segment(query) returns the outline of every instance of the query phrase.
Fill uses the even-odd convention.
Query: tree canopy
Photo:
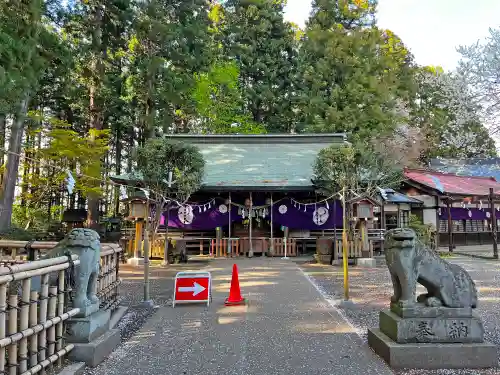
[[[391,32],[377,28],[374,22],[376,1],[340,1],[318,0],[313,2],[313,9],[299,50],[299,61],[298,98],[302,130],[312,132],[346,132],[353,138],[362,139],[381,132],[390,135],[395,128],[399,118],[396,108],[399,100],[407,100],[412,87],[408,77],[411,73],[412,57],[399,38]]]
[[[412,120],[419,128],[425,140],[425,149],[422,156],[425,161],[435,157],[456,158],[491,157],[496,156],[496,149],[494,141],[483,123],[479,114],[480,109],[474,101],[470,88],[460,75],[449,73],[445,73],[441,70],[429,67],[420,68],[416,76],[417,84],[419,85],[418,100],[415,104],[412,114]]]
[[[403,180],[402,170],[404,165],[396,158],[387,157],[389,149],[386,145],[362,142],[356,142],[355,144],[342,146],[334,145],[320,151],[313,167],[315,180],[318,187],[325,190],[329,194],[340,193],[344,188],[348,198],[363,195],[373,196],[379,187],[384,188],[397,187]]]
[[[380,28],[376,21],[377,0],[313,0],[310,17],[303,28],[286,21],[284,14],[285,0],[174,1],[170,0],[34,0],[0,2],[0,232],[4,232],[13,224],[34,229],[59,220],[64,209],[87,209],[89,226],[96,227],[102,218],[124,214],[120,188],[109,183],[109,176],[133,172],[153,154],[171,155],[180,152],[180,160],[196,160],[180,151],[188,147],[159,144],[157,138],[179,133],[203,134],[256,133],[346,132],[355,149],[359,143],[380,153],[374,145],[383,144],[400,164],[425,163],[430,157],[488,157],[497,154],[488,130],[497,128],[499,98],[497,86],[499,31],[494,29],[486,42],[460,49],[463,56],[458,72],[450,74],[416,64],[404,41],[390,30]],[[65,176],[69,170],[75,176],[75,192],[67,191]],[[168,164],[157,164],[150,172],[160,173]],[[196,185],[199,174],[193,169],[193,180],[183,187]],[[172,190],[156,187],[167,194],[176,194]]]

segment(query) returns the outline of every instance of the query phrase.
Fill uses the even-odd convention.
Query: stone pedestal
[[[497,367],[498,363],[496,346],[489,343],[454,344],[432,343],[418,343],[398,344],[378,329],[368,329],[368,345],[393,368],[434,369],[441,369],[488,368]]]
[[[72,318],[68,320],[68,330],[69,334],[68,338],[68,342],[73,343],[89,343],[109,330],[109,326],[111,315],[109,310],[98,310],[98,311],[88,316],[80,318]]]
[[[95,367],[106,359],[118,346],[120,344],[121,338],[119,329],[114,329],[107,331],[96,339],[89,343],[75,343],[73,348],[68,355],[70,360],[77,362],[85,362],[86,365],[90,367]]]
[[[134,266],[140,266],[144,265],[144,258],[133,257],[135,258],[131,258],[127,259],[127,264]]]
[[[414,307],[403,308],[393,303],[390,310],[380,311],[379,329],[368,329],[368,343],[391,367],[398,368],[442,369],[449,368],[478,368],[497,367],[497,349],[495,345],[484,342],[484,329],[481,321],[471,308],[428,307],[418,303]]]
[[[356,262],[357,266],[365,268],[376,268],[377,264],[376,259],[374,258],[358,258]]]
[[[331,256],[332,255],[326,255],[316,254],[315,257],[317,262],[321,264],[330,264]]]
[[[382,332],[395,341],[400,344],[407,343],[478,343],[483,342],[483,335],[484,331],[482,323],[478,317],[474,314],[468,316],[428,317],[411,317],[403,318],[390,311],[381,311],[379,317],[379,327]]]
[[[69,354],[69,359],[76,362],[80,361],[84,362],[91,367],[95,367],[105,359],[120,343],[120,331],[117,329],[110,329],[111,314],[109,310],[100,310],[86,317],[78,318],[73,318],[68,320],[68,327],[69,333],[67,341],[74,344],[74,348]]]

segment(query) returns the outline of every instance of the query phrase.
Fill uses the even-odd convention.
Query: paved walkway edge
[[[363,338],[362,330],[354,325],[346,316],[342,310],[337,307],[338,302],[333,299],[329,297],[328,293],[320,286],[300,267],[298,268],[302,274],[315,289],[319,294],[329,305],[348,325],[353,331],[357,334],[361,341],[364,341]]]

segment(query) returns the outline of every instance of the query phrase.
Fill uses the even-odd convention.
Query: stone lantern
[[[129,199],[127,199],[129,206],[129,218],[133,220],[144,219],[146,218],[146,214],[147,208],[146,204],[147,200],[143,191],[138,189]]]
[[[128,203],[129,210],[128,219],[135,221],[134,252],[134,257],[131,259],[129,259],[129,263],[133,265],[137,265],[142,264],[142,248],[143,238],[145,226],[145,221],[147,214],[147,199],[145,194],[141,189],[136,189],[131,196],[124,200],[124,202]]]

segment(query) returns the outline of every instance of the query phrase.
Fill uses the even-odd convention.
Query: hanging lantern
[[[209,202],[208,205],[208,209],[212,208],[211,207],[211,202]]]
[[[203,209],[203,211],[206,212],[207,208],[204,204]]]
[[[198,206],[199,210],[199,213],[203,212],[202,211],[201,206]]]
[[[307,205],[304,205],[304,212],[307,212]]]
[[[329,209],[329,205],[327,200],[325,203],[326,204],[326,208]]]

